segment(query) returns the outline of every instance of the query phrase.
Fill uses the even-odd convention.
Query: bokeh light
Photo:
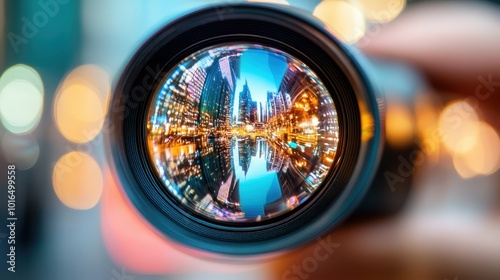
[[[13,66],[12,66],[5,71],[2,75],[0,79],[0,88],[4,87],[9,83],[15,80],[21,79],[29,82],[36,87],[39,92],[42,93],[44,92],[43,82],[38,72],[30,66],[22,64],[18,64]]]
[[[464,179],[469,179],[474,177],[478,175],[477,173],[470,169],[468,163],[467,165],[467,160],[460,156],[454,156],[453,159],[453,165],[457,173]]]
[[[54,107],[54,116],[55,122],[59,130],[64,137],[69,140],[76,143],[84,143],[90,141],[98,135],[103,126],[109,100],[110,88],[109,76],[106,71],[95,65],[84,65],[75,69],[65,78],[56,95]]]
[[[25,135],[21,136],[9,133],[5,133],[2,139],[1,145],[3,154],[7,162],[15,163],[17,168],[21,170],[27,170],[35,165],[39,157],[40,149],[38,144],[36,140],[32,137]]]
[[[415,120],[419,139],[421,139],[420,146],[426,154],[428,162],[437,163],[439,159],[440,145],[440,138],[438,133],[439,131],[438,122],[435,121],[439,119],[439,103],[436,99],[431,97],[433,95],[426,92],[423,92],[417,96],[415,104],[415,115],[418,116]]]
[[[54,190],[57,196],[63,204],[73,209],[82,210],[90,209],[96,205],[101,197],[103,186],[103,177],[101,169],[95,160],[87,154],[80,152],[71,152],[62,156],[57,162],[54,167],[53,176],[53,184]]]
[[[490,175],[497,171],[500,167],[500,139],[496,131],[488,124],[484,122],[477,122],[475,130],[477,134],[475,138],[476,140],[471,148],[465,153],[457,153],[453,155],[453,162],[456,169],[460,176],[464,178],[470,178],[479,175]]]
[[[393,102],[388,104],[386,116],[386,135],[388,143],[394,147],[404,147],[410,144],[415,138],[415,132],[414,121],[411,113],[408,107],[401,103]]]
[[[439,127],[442,138],[442,142],[450,153],[453,159],[453,164],[458,174],[463,178],[471,178],[480,175],[490,175],[497,171],[500,167],[500,138],[494,128],[486,122],[482,121],[477,111],[468,103],[464,101],[456,101],[447,105],[439,117]]]
[[[471,150],[478,140],[479,132],[479,127],[477,124],[479,120],[478,112],[468,103],[464,101],[456,101],[447,105],[441,113],[439,120],[439,128],[442,138],[442,142],[447,149],[452,153],[466,153]]]
[[[0,117],[1,121],[6,128],[13,133],[20,134],[28,133],[36,127],[40,120],[42,114],[43,104],[43,96],[44,92],[42,79],[36,70],[26,65],[19,64],[11,67],[4,72],[0,79]]]
[[[356,42],[364,36],[366,29],[366,24],[364,16],[360,9],[348,2],[337,0],[325,0],[318,5],[314,10],[313,15],[320,19],[326,24],[328,29],[342,41],[348,44],[352,44]]]
[[[361,9],[364,15],[368,20],[381,23],[385,23],[390,21],[396,18],[404,9],[406,4],[406,0],[353,0],[353,4],[354,4]]]

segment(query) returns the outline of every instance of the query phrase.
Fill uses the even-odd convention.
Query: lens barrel
[[[371,186],[380,161],[384,144],[383,125],[385,102],[365,70],[364,59],[340,42],[320,23],[301,11],[282,6],[243,3],[203,8],[181,17],[161,28],[142,45],[126,66],[115,88],[109,118],[112,128],[109,139],[111,163],[115,176],[132,203],[150,224],[160,232],[180,244],[205,251],[234,255],[254,255],[290,249],[310,241],[334,228],[356,209]]]

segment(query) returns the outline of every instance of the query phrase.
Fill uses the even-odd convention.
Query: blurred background
[[[500,148],[498,108],[500,104],[500,9],[497,1],[313,0],[289,0],[259,1],[295,6],[317,16],[345,43],[358,47],[370,57],[401,61],[421,71],[428,82],[426,91],[415,105],[416,120],[405,106],[391,106],[387,113],[387,139],[394,146],[417,139],[420,156],[408,172],[415,175],[413,191],[405,209],[396,216],[351,222],[306,247],[280,255],[251,260],[213,261],[195,257],[195,253],[171,244],[151,229],[121,195],[105,160],[106,115],[113,84],[135,49],[159,27],[187,11],[212,3],[227,5],[241,1],[177,0],[126,1],[112,0],[36,0],[30,1],[0,0],[0,166],[5,172],[10,164],[16,165],[16,273],[8,272],[9,232],[7,226],[7,179],[1,178],[0,279],[234,279],[407,279],[500,279],[500,183]],[[404,180],[407,176],[401,173],[391,180]],[[397,185],[388,191],[397,193]]]

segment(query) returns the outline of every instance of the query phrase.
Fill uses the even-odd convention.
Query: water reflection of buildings
[[[155,162],[160,170],[161,177],[170,191],[178,195],[182,202],[186,204],[193,205],[197,209],[212,212],[216,215],[222,216],[228,213],[240,213],[238,179],[234,174],[234,170],[230,142],[211,141],[204,146],[200,143],[171,147],[164,147],[155,154]],[[224,211],[224,209],[230,209],[231,211]]]
[[[166,186],[173,188],[172,192],[178,194],[182,202],[188,205],[192,205],[195,210],[209,213],[219,219],[225,219],[246,218],[242,210],[240,191],[240,180],[245,179],[247,171],[258,166],[252,166],[252,158],[258,158],[265,159],[267,173],[276,174],[281,196],[273,201],[267,201],[262,206],[266,216],[282,211],[289,208],[299,201],[306,198],[311,191],[305,183],[305,175],[291,165],[293,159],[284,149],[263,139],[255,140],[248,139],[243,141],[210,141],[204,146],[199,143],[174,147],[165,147],[156,153],[156,162]],[[238,162],[245,175],[239,178],[232,162]],[[234,161],[233,156],[237,150],[238,158]]]
[[[263,213],[267,216],[292,208],[311,194],[320,184],[327,173],[335,156],[338,137],[338,126],[336,114],[328,94],[315,79],[294,63],[290,61],[277,92],[267,91],[265,102],[258,102],[252,99],[251,84],[245,81],[242,92],[236,93],[236,84],[239,79],[241,50],[220,50],[195,59],[188,60],[169,75],[153,105],[150,121],[148,125],[155,163],[167,188],[184,203],[199,211],[207,212],[221,219],[244,218],[241,202],[241,179],[235,169],[241,168],[245,177],[260,159],[265,158],[267,173],[275,173],[281,196],[277,199],[273,198],[264,205]],[[235,94],[239,94],[239,102],[235,107]]]
[[[252,154],[251,153],[251,149],[249,144],[250,140],[246,139],[244,141],[238,142],[238,150],[239,160],[238,158],[239,165],[242,169],[245,174],[246,175],[249,169],[251,162],[251,158]]]

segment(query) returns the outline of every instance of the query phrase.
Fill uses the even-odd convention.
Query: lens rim
[[[174,240],[188,246],[217,253],[241,255],[260,254],[294,247],[313,239],[341,221],[354,208],[368,188],[377,164],[380,151],[381,133],[379,110],[379,104],[371,85],[352,53],[316,22],[299,12],[279,6],[259,4],[240,4],[225,7],[217,6],[202,9],[181,18],[162,28],[141,47],[128,64],[116,87],[110,110],[110,122],[117,127],[110,135],[112,163],[118,179],[132,203],[154,227]],[[240,227],[204,220],[179,211],[178,205],[158,188],[163,185],[151,166],[145,163],[149,157],[144,137],[136,131],[146,132],[144,121],[149,108],[149,103],[158,84],[176,63],[195,52],[206,47],[229,42],[260,44],[281,50],[301,60],[312,69],[331,92],[339,117],[339,128],[344,136],[339,142],[339,148],[346,149],[337,156],[343,160],[339,162],[337,173],[331,171],[324,183],[333,186],[338,183],[345,187],[341,191],[332,187],[323,187],[314,194],[305,205],[280,220]],[[362,122],[361,114],[372,120],[373,138],[363,141],[361,129],[367,127]],[[302,41],[301,47],[293,43],[298,35]],[[322,61],[316,57],[326,58],[330,63],[319,65]],[[164,54],[164,49],[173,50],[174,56]],[[314,50],[309,56],[303,52]]]

